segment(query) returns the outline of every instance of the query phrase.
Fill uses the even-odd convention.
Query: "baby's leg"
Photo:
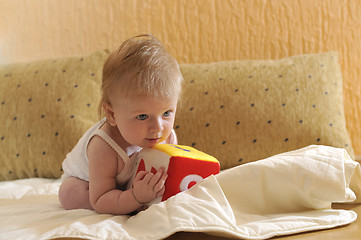
[[[59,191],[59,198],[60,202],[64,208],[68,210],[75,209],[89,209],[93,210],[93,208],[90,203],[89,196],[89,182],[74,177],[70,177],[70,178],[65,179],[61,185]]]

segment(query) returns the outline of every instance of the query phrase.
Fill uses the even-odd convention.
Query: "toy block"
[[[220,165],[217,159],[207,154],[188,146],[168,144],[159,144],[149,149],[143,149],[137,153],[135,165],[135,170],[130,180],[128,186],[129,189],[132,185],[133,180],[136,174],[140,171],[146,171],[155,173],[160,167],[164,167],[165,171],[169,175],[165,183],[165,193],[160,197],[151,202],[149,205],[163,201],[176,194],[190,188],[208,176],[218,174],[220,170]]]

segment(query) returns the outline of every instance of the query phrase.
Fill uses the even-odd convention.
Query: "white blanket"
[[[216,176],[211,176],[187,191],[176,195],[164,202],[153,205],[148,209],[132,217],[100,214],[87,210],[63,210],[58,201],[57,196],[60,180],[38,179],[27,179],[0,183],[0,239],[48,239],[60,237],[79,237],[91,239],[162,239],[178,231],[201,232],[244,239],[261,239],[313,230],[327,229],[353,222],[357,217],[356,212],[331,209],[331,202],[350,202],[359,197],[361,173],[359,164],[351,160],[345,150],[322,146],[310,146],[303,149],[274,156],[264,160],[243,165],[227,170]],[[350,186],[355,186],[351,191]]]

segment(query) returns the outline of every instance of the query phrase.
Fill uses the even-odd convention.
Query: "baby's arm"
[[[129,214],[143,205],[139,203],[151,201],[157,197],[160,193],[164,192],[164,184],[166,177],[165,171],[158,171],[155,175],[147,172],[142,172],[143,175],[138,177],[134,189],[130,189],[125,191],[118,190],[116,187],[116,177],[118,167],[123,170],[124,166],[118,166],[118,159],[118,155],[104,140],[97,136],[96,136],[90,141],[87,152],[89,161],[89,196],[92,207],[99,213],[122,214]]]

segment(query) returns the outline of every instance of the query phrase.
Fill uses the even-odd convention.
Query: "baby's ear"
[[[114,112],[112,107],[110,103],[108,102],[104,102],[102,105],[104,111],[108,122],[111,126],[116,126],[115,118],[114,116]]]

